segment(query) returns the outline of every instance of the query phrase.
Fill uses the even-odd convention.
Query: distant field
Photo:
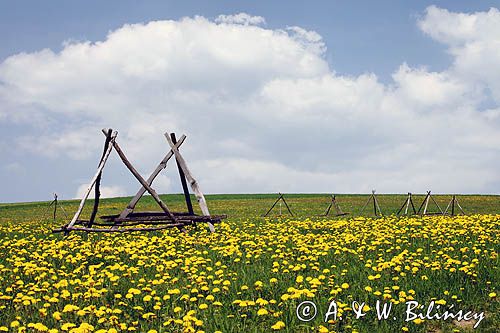
[[[52,220],[52,209],[47,202],[0,204],[0,331],[23,332],[235,332],[416,332],[423,333],[468,332],[478,323],[477,332],[500,332],[499,284],[500,276],[498,253],[500,242],[500,196],[463,195],[457,197],[468,216],[416,216],[399,218],[394,215],[405,200],[405,195],[379,195],[378,199],[384,218],[371,218],[373,207],[369,204],[362,217],[358,212],[368,199],[368,195],[338,195],[337,200],[343,211],[352,213],[342,217],[321,217],[331,200],[327,194],[290,194],[285,197],[295,215],[290,218],[282,205],[283,216],[278,217],[279,205],[267,219],[261,217],[277,198],[275,194],[237,195],[208,195],[207,199],[211,214],[228,214],[228,219],[216,226],[216,232],[210,235],[205,228],[190,228],[185,234],[175,230],[145,233],[113,234],[89,234],[72,232],[67,238],[60,234],[51,234],[51,230],[68,222],[79,204],[77,200],[59,202],[68,216],[59,208],[56,222]],[[435,302],[443,309],[453,305],[455,310],[470,311],[485,316],[479,320],[459,321],[430,319],[405,321],[405,304],[413,300],[425,305]],[[130,197],[101,200],[100,215],[117,213],[126,206]],[[310,321],[299,321],[296,310],[304,300],[317,304],[317,316]],[[185,211],[183,195],[162,195],[162,199],[173,211]],[[387,320],[376,319],[376,301],[393,304],[394,308]],[[160,210],[151,197],[144,197],[135,210]],[[337,301],[339,318],[323,321],[331,300]],[[364,304],[365,317],[356,320],[352,307],[353,300]],[[451,195],[436,195],[435,199],[443,210],[451,199]],[[83,214],[84,219],[89,216],[93,203],[89,200]],[[417,209],[424,197],[416,194],[413,198]],[[431,202],[427,210],[435,213],[438,209]]]
[[[206,196],[212,214],[227,214],[232,218],[245,218],[253,216],[258,217],[266,212],[277,198],[277,194],[215,194]],[[302,218],[315,217],[325,212],[330,200],[330,194],[285,194],[285,198],[295,215]],[[467,214],[500,214],[500,195],[458,195],[457,198]],[[337,194],[337,200],[342,210],[356,216],[373,216],[373,207],[370,203],[360,215],[360,211],[370,196],[363,194]],[[0,204],[0,219],[8,212],[16,216],[29,218],[33,214],[45,214],[45,210],[50,211],[47,207],[50,201],[46,202],[14,203],[6,203]],[[383,215],[396,214],[399,209],[406,199],[406,195],[396,194],[382,194],[377,196]],[[124,198],[113,198],[101,200],[101,211],[103,215],[118,212],[125,207],[131,198],[127,197]],[[162,200],[172,209],[178,211],[186,211],[183,194],[161,195]],[[139,203],[136,210],[161,210],[150,196],[145,196]],[[60,201],[69,216],[74,212],[79,204],[79,200]],[[440,207],[444,210],[451,199],[451,195],[433,195]],[[426,195],[418,194],[412,196],[417,210]],[[93,200],[88,199],[84,213],[90,213],[93,204]],[[431,200],[428,210],[432,212],[438,211]],[[283,216],[287,211],[283,204],[282,208]],[[272,211],[276,214],[279,210],[279,205]],[[196,204],[196,198],[192,195],[192,201]],[[59,217],[64,217],[64,213],[60,211]],[[195,204],[195,209],[200,208]]]

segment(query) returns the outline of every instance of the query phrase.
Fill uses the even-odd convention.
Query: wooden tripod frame
[[[451,199],[443,213],[443,215],[444,215],[448,214],[448,209],[449,209],[451,205],[451,213],[450,211],[449,215],[453,216],[457,215],[455,213],[455,205],[459,208],[462,214],[465,215],[465,213],[461,206],[456,197],[456,195],[453,195]]]
[[[287,209],[291,216],[295,216],[294,215],[290,209],[285,199],[283,194],[282,193],[278,193],[278,195],[279,195],[277,199],[271,207],[263,216],[264,217],[268,216],[268,215],[273,209],[280,200],[284,203]],[[281,217],[281,206],[280,209],[280,214],[279,214]]]
[[[417,212],[417,214],[426,215],[442,215],[444,214],[442,210],[431,194],[431,191],[427,191],[427,193]],[[432,212],[427,212],[428,205],[430,200],[432,200],[437,207],[439,211],[440,212],[436,212],[430,213]],[[423,209],[422,213],[420,213],[422,209],[423,207]]]
[[[400,215],[401,211],[402,213],[403,208],[405,209],[403,214],[401,215],[410,215],[408,211],[409,211],[410,204],[414,215],[417,213],[412,199],[412,193],[408,192],[407,198],[401,207],[398,211],[396,215]]]
[[[334,207],[335,211],[335,216],[342,216],[350,214],[347,212],[343,212],[336,200],[336,196],[334,195],[331,196],[331,201],[324,214],[320,215],[321,216],[328,216],[332,207]]]
[[[152,231],[175,227],[185,232],[184,226],[195,225],[200,222],[206,222],[211,232],[215,232],[214,223],[220,222],[227,215],[210,215],[205,198],[187,166],[186,162],[178,150],[186,138],[185,134],[177,141],[174,133],[164,133],[171,149],[146,181],[129,161],[116,141],[117,132],[110,129],[103,129],[102,131],[106,137],[104,148],[97,170],[86,191],[75,214],[70,222],[59,229],[52,230],[55,232],[63,232],[67,235],[70,231],[107,232]],[[113,148],[117,153],[122,161],[129,170],[142,186],[123,211],[117,215],[100,216],[104,223],[94,222],[98,210],[100,194],[100,183],[103,169]],[[171,212],[151,186],[157,175],[166,167],[167,163],[174,155],[176,160],[188,210],[188,213]],[[147,191],[163,211],[157,212],[134,212],[135,206]],[[84,206],[93,187],[95,191],[94,208],[88,221],[79,219]],[[188,181],[198,201],[203,215],[194,214],[186,180]],[[147,228],[143,225],[159,225]],[[100,226],[99,229],[93,226]],[[139,227],[129,227],[139,225]]]
[[[367,201],[362,208],[360,212],[360,216],[370,201],[373,201],[373,207],[374,215],[377,216],[383,216],[383,214],[380,208],[377,198],[375,194],[375,190],[372,190],[372,194],[370,196]]]

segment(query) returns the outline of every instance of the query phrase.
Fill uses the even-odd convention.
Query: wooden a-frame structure
[[[453,195],[451,199],[443,213],[443,215],[447,215],[448,214],[452,216],[455,216],[455,205],[459,208],[462,214],[465,215],[465,213],[461,206],[456,197],[456,195]],[[448,208],[449,210],[451,205],[451,211],[452,212],[448,213]]]
[[[444,214],[438,203],[436,202],[434,198],[431,194],[431,191],[427,191],[427,193],[419,208],[417,212],[417,214],[424,215],[442,215]],[[427,211],[429,203],[430,200],[434,201],[433,202],[437,207],[439,211],[440,212],[429,212]],[[422,210],[423,207],[423,212]]]
[[[368,204],[371,200],[373,203],[373,211],[375,216],[383,216],[383,214],[380,208],[377,198],[375,194],[375,190],[372,190],[372,193],[362,208],[360,212],[360,216],[361,215]]]
[[[396,215],[400,215],[402,211],[404,207],[404,213],[402,214],[401,215],[410,215],[409,212],[410,204],[413,211],[413,215],[415,215],[417,213],[412,199],[412,193],[408,192],[407,197],[405,201],[401,207],[398,211]]]
[[[210,215],[205,198],[197,182],[193,177],[184,159],[178,150],[187,136],[183,135],[177,141],[174,133],[164,133],[170,149],[146,181],[129,161],[116,140],[117,132],[110,129],[103,129],[102,131],[106,137],[103,152],[97,170],[86,191],[75,214],[70,222],[58,229],[53,230],[53,232],[63,232],[67,235],[71,231],[102,232],[117,232],[150,231],[176,227],[185,232],[185,226],[194,225],[201,222],[207,223],[211,232],[215,231],[214,224],[220,222],[227,215]],[[116,215],[101,216],[102,223],[95,220],[99,205],[100,193],[100,183],[103,170],[113,148],[117,153],[120,159],[142,186],[127,206],[120,214]],[[158,174],[167,167],[167,162],[174,156],[178,167],[188,212],[172,212],[160,198],[151,185]],[[143,212],[134,212],[135,206],[147,191],[163,211]],[[88,221],[79,219],[86,201],[93,188],[95,193],[94,207]],[[196,215],[193,209],[187,184],[188,182],[196,197],[203,215]]]
[[[342,216],[350,214],[347,212],[343,212],[336,200],[336,195],[331,195],[331,201],[325,212],[321,215],[319,216],[328,216],[330,212],[332,207],[335,209],[335,216]]]
[[[287,209],[291,216],[294,216],[293,212],[292,212],[287,203],[282,193],[278,193],[278,197],[274,203],[270,208],[263,216],[263,217],[267,217],[270,212],[271,212],[278,202],[280,202],[279,209],[279,213],[280,217],[282,215],[281,204],[280,200],[284,203]]]

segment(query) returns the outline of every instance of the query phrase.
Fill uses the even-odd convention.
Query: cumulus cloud
[[[218,17],[214,21],[201,17],[127,25],[109,33],[105,40],[94,42],[69,42],[58,54],[50,50],[13,55],[0,64],[0,113],[0,122],[25,124],[28,129],[15,139],[5,138],[24,151],[51,157],[87,160],[98,157],[103,138],[99,128],[111,126],[119,131],[118,141],[128,156],[146,177],[169,148],[162,134],[166,130],[189,135],[182,150],[205,192],[259,192],[278,191],[311,192],[352,192],[367,191],[374,187],[383,192],[422,191],[429,188],[442,192],[497,192],[500,177],[496,170],[500,157],[500,79],[493,74],[500,65],[498,10],[468,14],[454,13],[431,6],[417,24],[424,33],[446,45],[454,60],[444,72],[430,72],[425,67],[413,68],[405,63],[395,70],[391,84],[383,84],[371,73],[354,76],[338,76],[324,58],[326,46],[318,33],[298,27],[267,29],[263,18],[242,14]],[[177,180],[164,175],[157,185],[168,191]],[[29,119],[36,119],[45,125],[37,126]],[[453,22],[457,29],[449,29],[446,22]],[[135,188],[131,185],[127,192],[134,192]]]
[[[216,24],[217,23],[236,24],[249,25],[258,25],[265,24],[265,20],[263,17],[259,16],[252,16],[246,13],[238,13],[240,14],[230,15],[219,15],[215,20]]]

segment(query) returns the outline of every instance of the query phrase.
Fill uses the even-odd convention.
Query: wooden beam
[[[203,215],[209,216],[210,214],[205,198],[197,182],[192,175],[188,167],[186,162],[173,142],[168,132],[164,134],[180,166],[184,173],[186,178],[190,184],[193,191],[197,199],[201,209]],[[212,223],[208,222],[208,225],[211,232],[215,232],[215,228]]]
[[[102,174],[102,169],[96,180],[95,187],[94,185],[95,195],[94,204],[92,212],[90,217],[88,226],[91,227],[94,222],[98,209],[99,205],[100,193],[100,185]],[[107,133],[106,134],[106,138],[102,155],[100,160],[101,162],[107,150],[111,141],[112,129],[108,129]]]
[[[101,160],[101,162],[98,167],[97,171],[90,183],[85,193],[75,214],[69,224],[64,229],[69,229],[73,226],[80,215],[84,206],[85,202],[97,179],[99,175],[102,171],[109,156],[111,152],[113,145],[110,144],[104,155],[104,156]],[[118,132],[114,131],[111,137],[111,143],[115,143],[114,142]]]
[[[192,205],[190,194],[187,186],[186,179],[185,175],[180,165],[178,160],[176,158],[176,163],[177,165],[183,191],[187,208],[189,213],[194,215],[194,211]],[[170,136],[172,140],[172,141],[175,145],[177,142],[176,138],[175,133],[171,133]]]
[[[131,172],[134,176],[141,184],[153,198],[167,215],[175,222],[177,218],[172,214],[168,208],[162,201],[159,197],[155,190],[147,183],[128,160],[124,153],[121,149],[116,140],[112,140],[112,145],[125,165]]]
[[[98,228],[76,227],[56,229],[52,231],[53,233],[64,232],[74,231],[97,232],[115,232],[122,233],[126,232],[143,231],[154,231],[171,228],[175,227],[180,228],[184,227],[186,225],[183,223],[172,223],[174,224],[165,225],[158,227],[152,227],[130,228]]]
[[[147,190],[143,185],[131,200],[127,206],[120,214],[120,218],[126,218],[130,213],[134,211],[135,207],[141,198]],[[147,184],[151,186],[154,180],[161,171],[166,168],[167,163],[171,158],[174,154],[171,149],[161,161],[157,167],[152,173],[147,180]],[[187,137],[183,134],[177,143],[175,144],[178,149],[184,142]]]
[[[283,195],[281,195],[281,198],[285,205],[288,211],[291,215],[291,216],[295,216],[294,215],[290,209],[286,201],[285,200]]]

